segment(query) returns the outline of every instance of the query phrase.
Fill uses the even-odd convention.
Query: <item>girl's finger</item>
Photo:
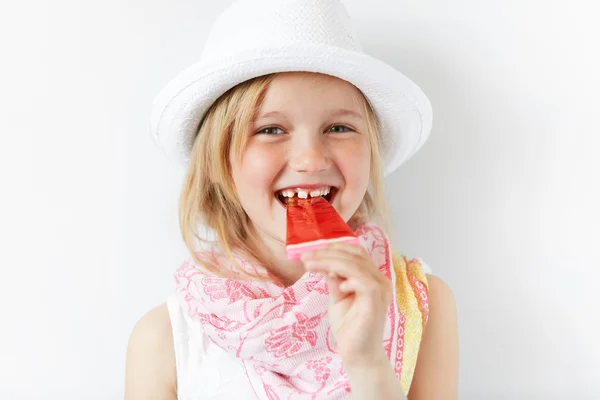
[[[377,279],[377,277],[370,268],[366,268],[361,264],[351,261],[349,261],[347,257],[333,256],[321,257],[307,260],[304,264],[307,270],[314,272],[320,272],[329,275],[331,272],[340,277],[347,279],[353,277],[363,279]],[[381,275],[381,273],[377,270],[375,272]]]
[[[343,253],[349,255],[363,257],[368,256],[365,248],[359,245],[349,243],[340,242],[336,243],[332,243],[317,249],[304,254],[309,257],[314,256],[321,254],[338,253]]]
[[[372,262],[370,257],[363,247],[345,243],[341,243],[339,244],[333,244],[326,247],[315,250],[310,253],[305,253],[301,258],[302,261],[306,262],[310,260],[330,258],[338,258],[346,260],[349,262],[362,266],[364,268],[365,266],[372,270],[379,270]],[[358,251],[348,251],[348,249],[354,247],[358,248]]]
[[[366,249],[362,246],[354,243],[340,242],[335,242],[337,243],[332,243],[325,246],[317,250],[338,250],[346,252],[353,254],[360,255],[366,254]]]
[[[363,280],[354,278],[350,278],[340,282],[339,287],[339,291],[344,294],[356,293],[376,295],[380,295],[385,298],[385,292],[384,283],[378,280]]]
[[[326,279],[329,290],[330,296],[330,300],[335,303],[344,298],[347,294],[340,290],[340,285],[346,280],[343,280],[337,276],[332,277],[327,275]]]
[[[347,279],[342,282],[341,281],[338,290],[342,293],[352,293],[356,291],[355,287],[351,282],[351,280]]]
[[[326,249],[322,248],[324,249],[319,249],[312,252],[304,254],[300,259],[305,263],[318,261],[326,259],[335,259],[344,260],[345,262],[354,264],[361,265],[369,261],[360,255],[349,253],[342,250],[336,249]]]

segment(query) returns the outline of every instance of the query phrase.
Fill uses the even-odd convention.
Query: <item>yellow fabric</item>
[[[408,394],[416,366],[418,353],[428,314],[428,289],[427,278],[418,259],[409,260],[404,256],[392,251],[392,260],[396,278],[396,298],[398,307],[404,322],[403,327],[404,331],[403,340],[403,357],[400,377],[401,385],[405,394]]]

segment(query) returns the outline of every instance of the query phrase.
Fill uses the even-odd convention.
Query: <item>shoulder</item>
[[[427,274],[427,278],[429,295],[430,306],[433,301],[437,305],[438,311],[442,311],[446,310],[451,312],[455,312],[455,300],[453,292],[450,288],[442,279],[435,275],[431,274]]]
[[[455,297],[451,289],[440,277],[431,274],[427,274],[428,292],[429,318],[425,330],[425,338],[434,339],[438,334],[455,333],[457,329],[457,314]]]
[[[147,399],[176,399],[176,371],[172,329],[167,304],[163,304],[146,313],[136,324],[130,336],[127,350],[125,400]]]
[[[458,390],[458,340],[457,317],[455,298],[451,289],[442,279],[435,275],[427,274],[429,305],[429,316],[421,343],[414,376],[409,395],[409,399],[413,400],[434,399],[442,398],[447,399],[456,399]]]

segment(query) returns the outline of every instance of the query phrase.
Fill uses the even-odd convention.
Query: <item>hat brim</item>
[[[151,117],[151,131],[157,143],[175,166],[186,168],[189,159],[189,155],[203,115],[219,96],[238,84],[256,77],[273,73],[299,71],[322,73],[340,78],[356,86],[365,96],[375,112],[379,124],[384,173],[389,174],[413,156],[427,139],[432,126],[432,112],[430,102],[420,88],[400,72],[382,61],[363,53],[325,45],[311,44],[300,44],[266,48],[259,52],[255,50],[228,55],[212,62],[201,61],[183,71],[167,84],[154,100]]]

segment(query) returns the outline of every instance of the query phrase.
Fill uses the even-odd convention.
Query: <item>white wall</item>
[[[430,141],[417,156],[387,180],[401,252],[424,258],[453,289],[458,302],[461,343],[460,399],[600,399],[599,300],[600,262],[596,253],[600,224],[598,92],[600,88],[597,10],[579,0],[482,2],[478,0],[436,1],[347,0],[368,51],[397,66],[424,88],[433,103],[435,119]],[[126,343],[132,326],[143,313],[163,301],[173,288],[172,274],[185,255],[177,227],[177,200],[180,178],[168,165],[148,135],[148,114],[153,96],[172,75],[196,60],[211,20],[229,2],[189,1],[132,1],[76,2],[75,0],[12,2],[0,12],[0,137],[0,205],[0,399],[122,399]]]

